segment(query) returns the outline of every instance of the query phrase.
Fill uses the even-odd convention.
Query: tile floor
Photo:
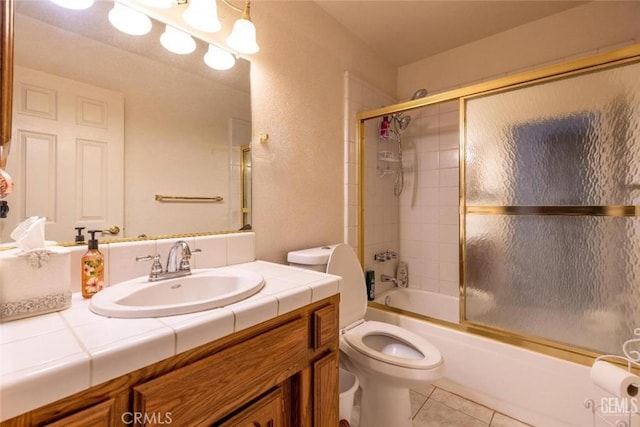
[[[529,425],[497,412],[492,409],[440,388],[430,385],[420,388],[411,390],[411,402],[413,417],[413,427],[530,427]],[[367,427],[358,425],[359,407],[358,403],[359,393],[356,393],[356,405],[353,410],[351,427]]]

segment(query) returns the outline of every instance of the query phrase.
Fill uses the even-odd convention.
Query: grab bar
[[[220,196],[208,197],[186,196],[171,196],[155,194],[155,200],[161,202],[205,202],[209,203],[218,202],[222,202],[224,198]]]

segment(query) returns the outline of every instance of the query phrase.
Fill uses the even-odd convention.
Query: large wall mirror
[[[11,154],[5,169],[15,180],[15,190],[6,199],[11,207],[9,217],[0,223],[1,242],[10,241],[9,234],[20,221],[32,215],[47,216],[46,239],[60,241],[73,241],[75,227],[104,230],[120,228],[116,238],[234,230],[247,227],[242,215],[249,207],[243,204],[243,189],[250,189],[250,182],[243,186],[243,148],[251,142],[250,62],[239,58],[232,70],[218,71],[207,67],[202,59],[208,44],[199,41],[195,52],[188,55],[176,55],[164,49],[158,41],[165,25],[154,20],[151,32],[143,36],[132,36],[120,32],[110,25],[107,17],[113,2],[96,2],[89,10],[75,11],[61,8],[49,1],[16,0],[14,7],[13,129],[11,135]]]

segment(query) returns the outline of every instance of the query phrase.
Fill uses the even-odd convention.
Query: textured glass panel
[[[548,82],[466,100],[465,151],[466,205],[640,205],[640,91],[640,64],[636,63],[616,68]]]
[[[623,342],[633,336],[633,328],[640,326],[640,289],[638,285],[640,277],[640,218],[560,216],[538,216],[466,215],[465,289],[466,318],[473,322],[602,352],[619,353]]]

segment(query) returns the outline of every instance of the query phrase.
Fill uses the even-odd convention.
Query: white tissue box
[[[51,246],[40,250],[30,251],[26,253],[18,249],[0,251],[0,322],[4,322],[38,315],[65,309],[71,307],[70,274],[71,253],[69,249]]]

